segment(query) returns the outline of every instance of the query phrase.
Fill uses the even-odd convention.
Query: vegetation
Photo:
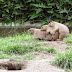
[[[55,54],[56,53],[56,49],[53,47],[49,47],[51,48],[46,48],[45,50],[46,52]]]
[[[32,35],[25,33],[21,35],[16,35],[13,37],[10,36],[8,37],[3,38],[2,36],[0,39],[0,59],[10,59],[8,58],[13,59],[26,59],[30,60],[34,59],[34,54],[31,52],[37,52],[46,51],[46,52],[54,54],[56,53],[58,54],[57,55],[54,61],[53,60],[53,64],[63,68],[66,69],[72,69],[72,45],[69,47],[70,48],[65,51],[66,52],[61,53],[57,53],[56,51],[54,47],[51,47],[47,48],[49,47],[44,47],[44,46],[40,44],[40,40],[35,40]],[[72,36],[70,33],[69,37],[64,39],[64,42],[72,44],[71,38],[72,38]]]
[[[29,34],[16,35],[17,36],[11,37],[11,36],[10,37],[0,38],[0,58],[18,58],[19,60],[20,58],[24,58],[24,59],[32,59],[33,58],[33,55],[28,53],[28,52],[35,51],[35,50],[32,49],[35,48],[41,45],[39,45],[36,43],[36,44],[32,42],[37,42],[37,41],[34,41],[33,37],[30,35]],[[29,39],[29,38],[31,38]],[[30,39],[31,39],[31,40]],[[33,40],[32,39],[33,39]],[[38,45],[38,46],[37,45]],[[28,54],[27,53],[28,53]]]
[[[16,35],[13,37],[10,36],[8,37],[3,38],[2,36],[0,39],[0,59],[4,59],[7,58],[5,59],[9,58],[20,59],[26,59],[31,60],[29,59],[34,59],[34,54],[33,56],[32,52],[38,52],[45,51],[51,53],[55,53],[55,51],[52,47],[48,49],[47,47],[45,50],[44,46],[40,46],[42,45],[38,42],[41,42],[39,40],[35,40],[32,35],[28,34],[29,33],[25,33],[21,35]]]
[[[64,39],[64,42],[69,43],[69,45],[67,49],[64,53],[58,53],[58,54],[55,59],[52,63],[55,65],[65,69],[65,70],[70,72],[70,69],[72,69],[72,41],[71,37],[72,39],[72,34],[70,34],[69,37]]]
[[[69,37],[64,39],[64,42],[72,44],[72,34],[70,34]]]
[[[72,69],[72,49],[70,49],[70,50],[63,53],[58,54],[58,55],[54,61],[53,60],[53,64],[54,64],[62,68],[67,69]]]
[[[72,26],[72,0],[58,0],[60,1],[56,0],[0,0],[0,22],[3,22],[3,25],[5,23],[9,24],[8,23],[12,24],[10,23],[15,22],[16,23],[17,22],[22,24],[26,21],[31,21],[32,23],[37,22],[42,22],[42,24],[45,24],[52,20],[54,20],[62,23],[63,22],[67,22],[68,21],[70,26],[71,24]]]

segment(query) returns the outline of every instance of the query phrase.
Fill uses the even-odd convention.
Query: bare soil
[[[23,67],[22,65],[22,70],[10,70],[12,71],[8,70],[0,70],[0,72],[64,72],[66,71],[58,67],[52,65],[51,62],[56,56],[56,54],[44,53],[45,52],[37,53],[38,52],[34,53],[35,59],[36,60],[20,60],[24,65]],[[64,52],[65,51],[67,46],[69,45],[67,44],[62,41],[55,41],[49,42],[51,41],[47,42],[49,41],[43,41],[45,42],[40,42],[40,44],[46,47],[53,46],[54,46],[57,51],[60,52]],[[0,59],[0,63],[3,63],[9,61],[9,59]]]

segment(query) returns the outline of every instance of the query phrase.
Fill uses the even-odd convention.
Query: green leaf
[[[17,16],[18,12],[17,11],[13,11],[12,15],[13,14],[16,14]]]
[[[68,3],[72,5],[72,1],[68,0],[66,0]]]
[[[31,6],[33,6],[43,8],[49,8],[42,3],[40,4],[31,4]]]
[[[50,10],[46,12],[53,14],[55,12],[52,10]]]
[[[57,22],[59,22],[61,20],[59,19],[53,19]]]
[[[8,16],[4,13],[3,12],[2,17]]]
[[[72,25],[72,19],[69,23],[68,27],[71,27]]]
[[[61,18],[62,20],[63,16],[62,14],[53,13],[55,14],[53,15],[57,17],[55,18]]]
[[[56,4],[54,3],[48,3],[48,6],[51,6],[49,5],[53,6]]]
[[[4,10],[9,13],[9,9],[7,8],[4,9]]]
[[[26,0],[26,3],[30,2],[34,2],[36,0]]]
[[[34,19],[35,18],[39,16],[36,14],[32,14],[30,17],[30,19]]]
[[[72,18],[72,16],[70,16],[69,15],[68,20],[71,20]]]
[[[64,9],[63,9],[58,13],[68,13],[68,11],[65,7]]]
[[[21,4],[16,4],[16,8],[15,6],[16,10],[18,8],[20,8],[24,6]]]
[[[16,3],[20,0],[12,0],[15,1]]]
[[[49,24],[50,19],[47,15],[45,18],[46,22],[48,22]]]
[[[40,8],[36,9],[36,14],[40,13],[42,10],[43,9]]]
[[[0,0],[0,2],[3,2],[3,0]]]

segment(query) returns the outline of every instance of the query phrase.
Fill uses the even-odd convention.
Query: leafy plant
[[[64,38],[64,40],[63,41],[67,43],[72,43],[72,34],[70,34],[68,38]]]
[[[49,47],[51,48],[46,48],[45,50],[46,52],[55,54],[56,53],[56,49],[55,51],[54,47]]]
[[[31,60],[34,59],[34,55],[29,53],[27,55],[26,53],[23,57],[23,59]]]
[[[72,69],[72,49],[69,50],[63,53],[58,54],[58,56],[56,58],[53,62],[53,64],[65,69]]]
[[[21,24],[24,24],[25,21],[31,21],[32,23],[37,22],[42,22],[42,25],[45,24],[49,23],[52,19],[53,20],[63,23],[68,21],[70,26],[72,26],[72,1],[70,0],[58,0],[60,1],[52,0],[24,0],[26,1],[22,0],[0,0],[0,23],[1,21],[4,25],[4,23],[9,24],[7,23],[11,24],[11,22],[17,23],[15,22],[17,22]]]

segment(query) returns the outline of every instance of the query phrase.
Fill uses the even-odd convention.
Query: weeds
[[[33,56],[30,54],[29,56],[29,52],[42,51],[43,49],[43,47],[38,43],[39,41],[38,40],[34,40],[33,36],[29,34],[25,33],[21,35],[16,35],[13,37],[9,36],[11,37],[0,38],[0,50],[1,54],[0,52],[0,58],[13,58],[24,59],[22,58],[26,59],[32,59]],[[28,53],[28,54],[27,55],[27,53]],[[27,57],[28,58],[26,58],[26,57]]]
[[[53,64],[65,69],[72,69],[72,49],[69,50],[63,53],[58,54],[58,56],[56,58],[53,62]]]
[[[36,41],[35,41],[31,35],[27,34],[26,35],[24,34],[20,35],[22,36],[18,35],[14,36],[16,37],[11,37],[1,38],[0,41],[0,51],[2,51],[7,54],[12,54],[10,53],[17,54],[21,54],[26,53],[32,51],[33,48],[41,46],[34,42],[38,42]]]
[[[46,48],[45,50],[46,52],[55,54],[56,53],[56,49],[55,51],[54,47],[49,47],[51,48]]]
[[[64,39],[63,41],[67,43],[72,43],[72,34],[70,34],[69,37]]]

